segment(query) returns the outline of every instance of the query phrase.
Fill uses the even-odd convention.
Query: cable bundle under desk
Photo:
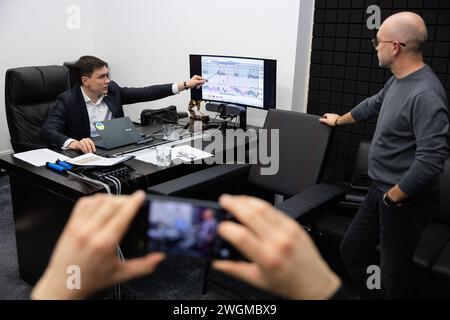
[[[73,170],[78,171],[74,168],[71,170],[67,170],[67,174],[71,177],[78,179],[87,183],[105,188],[108,195],[112,195],[111,189],[109,183],[113,184],[116,190],[116,195],[121,195],[122,191],[121,184],[122,183],[121,179],[126,179],[129,174],[129,170],[127,166],[122,163],[111,167],[99,169],[97,168],[79,168],[78,172],[73,172]],[[121,300],[121,287],[119,282],[114,285],[114,291],[116,300]],[[123,262],[125,259],[119,244],[117,244],[116,249],[116,254]]]

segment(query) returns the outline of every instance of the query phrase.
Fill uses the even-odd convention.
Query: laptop
[[[137,130],[129,117],[123,117],[121,118],[117,118],[110,120],[101,121],[93,123],[99,135],[98,137],[93,137],[92,139],[97,147],[108,150],[127,145],[136,143],[142,140],[141,136]]]

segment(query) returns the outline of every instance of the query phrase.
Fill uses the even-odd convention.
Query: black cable
[[[93,194],[90,188],[89,189],[89,184],[86,182],[80,179],[77,180],[84,189],[88,191],[86,192],[90,195],[92,195]]]
[[[118,186],[118,195],[121,195],[122,193],[121,181],[120,181],[118,177],[112,176],[110,176],[110,178],[117,182]]]
[[[111,176],[103,176],[103,178],[113,183],[114,186],[116,190],[116,195],[119,195],[119,186],[118,186],[116,181],[111,178]]]

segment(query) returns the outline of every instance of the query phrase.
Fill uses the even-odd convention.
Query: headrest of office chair
[[[261,175],[259,170],[267,165],[258,164],[252,165],[249,174],[249,182],[255,185],[272,191],[282,195],[291,196],[304,190],[316,184],[319,180],[322,166],[330,137],[331,129],[330,127],[319,122],[319,116],[298,112],[276,109],[272,109],[268,111],[264,125],[264,129],[279,129],[279,141],[274,141],[279,149],[279,163],[278,171],[272,175]],[[267,140],[268,146],[268,154],[272,155],[271,146],[271,139],[269,136]]]
[[[63,66],[51,65],[53,66],[24,67],[9,69],[6,74],[6,97],[9,103],[16,105],[20,105],[35,104],[52,101],[61,93],[69,89],[68,74],[68,69]]]

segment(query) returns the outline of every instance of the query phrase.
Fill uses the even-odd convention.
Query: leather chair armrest
[[[449,282],[450,278],[450,243],[446,243],[448,244],[443,248],[439,257],[436,262],[432,268],[433,273],[435,273],[444,276]]]
[[[324,183],[320,183],[276,205],[277,208],[296,220],[303,220],[308,216],[332,203],[337,203],[345,196],[345,189],[341,188],[341,187]]]
[[[438,258],[442,250],[445,246],[450,240],[450,226],[432,222],[430,222],[425,228],[422,232],[421,236],[413,257],[414,263],[420,267],[426,269],[430,269],[435,262]]]

